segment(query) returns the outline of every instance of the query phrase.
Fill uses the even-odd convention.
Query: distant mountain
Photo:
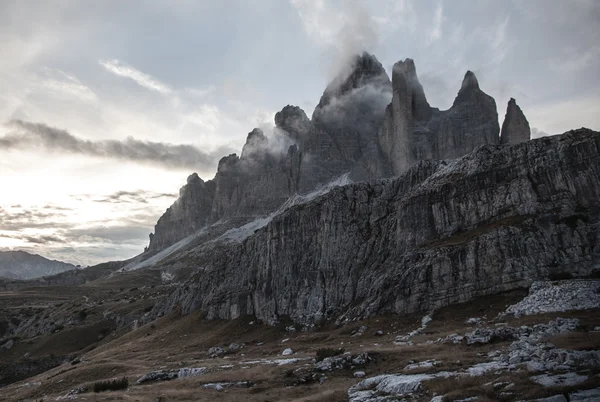
[[[47,259],[39,255],[29,253],[22,251],[6,251],[0,253],[0,277],[15,279],[32,279],[55,274],[66,271],[77,269],[75,265],[58,261]]]

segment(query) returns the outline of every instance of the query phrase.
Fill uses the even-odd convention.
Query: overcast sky
[[[20,249],[83,265],[130,257],[142,251],[158,217],[175,199],[188,174],[196,171],[205,179],[213,178],[219,157],[240,150],[250,129],[272,125],[273,114],[288,104],[299,105],[310,116],[324,88],[347,55],[364,50],[374,53],[389,72],[394,62],[409,57],[414,59],[430,105],[448,109],[468,68],[476,73],[482,89],[495,98],[502,118],[509,97],[517,98],[537,136],[559,133],[583,126],[600,130],[600,2],[595,0],[453,1],[391,0],[246,0],[52,1],[2,0],[0,8],[0,249]]]

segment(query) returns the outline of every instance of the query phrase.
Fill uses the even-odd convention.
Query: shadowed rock
[[[489,144],[497,144],[499,129],[495,101],[481,90],[476,77],[470,70],[466,73],[458,93],[451,108],[444,112],[430,107],[416,73],[415,63],[411,58],[394,64],[392,80],[394,93],[391,104],[386,108],[386,117],[379,134],[379,146],[390,163],[394,175],[402,173],[419,160],[434,160],[451,159],[465,155],[480,145]]]
[[[421,161],[396,179],[357,183],[334,189],[317,199],[285,211],[238,244],[227,244],[227,253],[216,253],[200,246],[190,252],[197,256],[192,265],[211,269],[200,270],[158,307],[155,312],[168,312],[178,304],[184,313],[200,310],[210,318],[234,318],[248,314],[272,324],[284,315],[299,323],[310,323],[326,318],[350,319],[389,312],[402,313],[424,311],[469,300],[475,297],[525,287],[559,269],[574,275],[589,275],[600,262],[597,240],[600,235],[600,133],[582,129],[559,136],[547,137],[509,146],[483,146],[465,157],[449,162]]]
[[[502,144],[517,143],[531,140],[531,132],[529,124],[524,114],[520,108],[516,103],[515,99],[511,98],[508,103],[505,118],[502,126],[500,142]]]

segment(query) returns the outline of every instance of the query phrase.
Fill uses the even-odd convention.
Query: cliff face
[[[159,219],[155,227],[155,234],[150,234],[150,250],[161,250],[169,246],[174,243],[173,239],[179,240],[189,234],[193,233],[208,223],[210,216],[215,193],[216,183],[212,180],[205,182],[195,173],[188,177],[186,185],[180,189],[179,196],[177,200]]]
[[[499,143],[499,128],[495,101],[481,90],[474,74],[467,71],[453,106],[449,110],[441,111],[430,106],[417,76],[414,62],[409,58],[394,65],[391,82],[380,62],[372,55],[364,53],[351,59],[346,69],[327,86],[310,120],[300,107],[288,105],[275,115],[275,130],[268,138],[257,128],[250,133],[240,157],[234,154],[221,159],[215,178],[205,182],[196,176],[191,176],[176,202],[159,220],[151,237],[149,250],[153,254],[209,225],[227,221],[229,225],[243,224],[257,217],[265,216],[276,210],[296,193],[306,194],[345,174],[355,182],[399,175],[421,160],[439,160],[457,158],[482,145]],[[520,131],[521,117],[512,112],[510,103],[506,126],[507,142],[516,142],[508,138],[524,138]]]
[[[365,53],[350,60],[349,72],[343,73],[327,86],[312,116],[312,126],[306,136],[306,140],[303,148],[304,158],[307,162],[303,164],[303,171],[301,175],[301,191],[309,191],[349,171],[353,180],[364,180],[370,178],[364,168],[367,158],[376,154],[371,153],[376,141],[377,133],[383,121],[386,105],[390,102],[392,94],[391,82],[381,63],[372,55]]]
[[[178,304],[184,313],[199,309],[212,318],[232,318],[248,313],[271,323],[285,315],[300,323],[309,323],[327,317],[355,318],[376,313],[421,311],[468,300],[473,297],[525,286],[554,272],[588,274],[600,265],[600,133],[582,129],[559,136],[544,138],[509,146],[487,145],[459,159],[447,162],[421,161],[397,178],[353,184],[336,188],[320,198],[292,208],[277,216],[241,243],[217,243],[198,247],[187,262],[197,269],[196,273],[154,311],[169,311]]]
[[[467,154],[480,145],[497,144],[499,129],[495,100],[480,90],[477,79],[473,73],[468,71],[465,76],[458,94],[451,108],[444,112],[431,107],[427,101],[423,88],[419,82],[413,60],[407,59],[394,65],[392,78],[393,96],[391,104],[387,107],[385,119],[379,134],[379,145],[391,164],[393,174],[401,174],[419,160],[434,160],[451,159]]]
[[[525,116],[520,108],[516,103],[515,99],[511,98],[508,103],[505,118],[502,127],[500,141],[503,144],[524,142],[531,140],[531,132],[529,124]]]
[[[264,215],[276,209],[292,195],[298,191],[298,186],[300,163],[297,147],[291,145],[285,153],[280,144],[273,145],[260,129],[254,129],[248,136],[240,157],[235,154],[230,155],[221,159],[214,179],[204,182],[196,173],[189,177],[186,185],[181,189],[179,198],[158,221],[155,227],[155,234],[150,236],[149,252],[157,252],[198,231],[202,228],[223,219],[235,218],[239,222],[244,223],[254,217]]]

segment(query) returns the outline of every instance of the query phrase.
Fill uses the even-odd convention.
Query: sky
[[[450,107],[467,69],[476,72],[481,88],[496,99],[501,121],[509,98],[514,96],[528,118],[534,138],[584,126],[600,131],[600,1],[588,0],[473,1],[469,0],[166,0],[85,2],[62,0],[2,0],[0,8],[0,250],[18,249],[81,265],[128,258],[141,252],[158,217],[173,203],[188,175],[195,171],[205,180],[213,177],[220,157],[239,151],[253,127],[272,127],[274,114],[287,104],[299,105],[310,116],[326,86],[350,55],[366,50],[376,56],[390,74],[394,62],[412,57],[430,104],[444,110]]]

